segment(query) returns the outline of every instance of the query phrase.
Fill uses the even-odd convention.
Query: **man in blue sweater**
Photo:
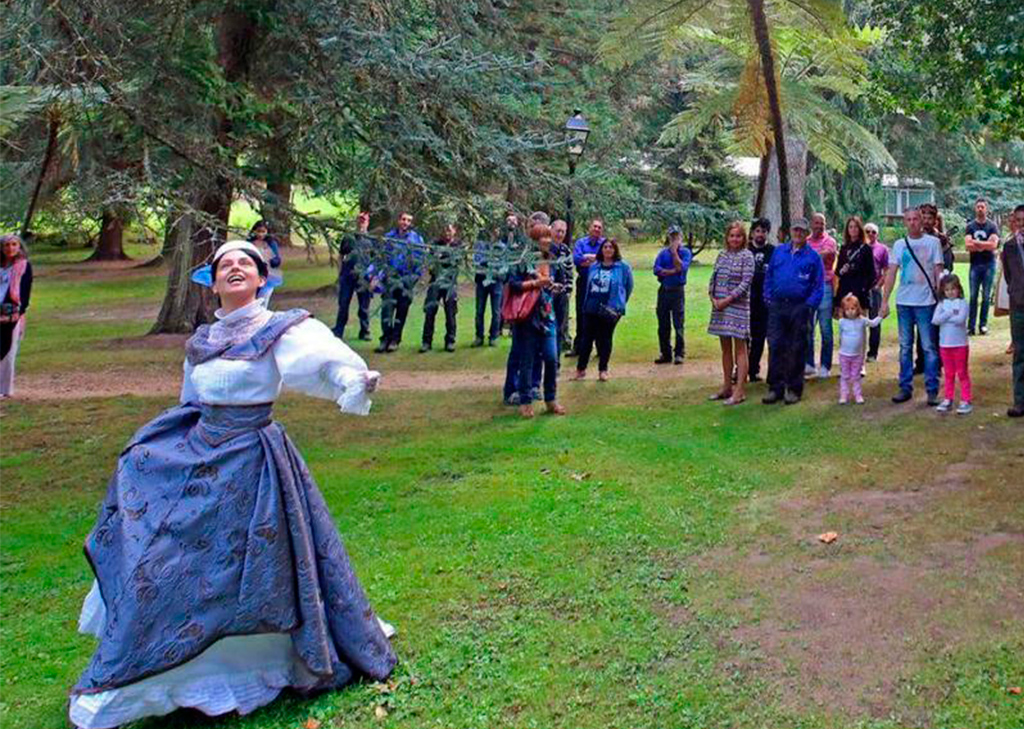
[[[413,217],[411,213],[401,212],[396,226],[385,234],[385,244],[389,252],[387,269],[382,277],[384,289],[381,312],[382,335],[379,347],[374,350],[379,353],[394,352],[399,346],[416,284],[421,274],[421,264],[424,253],[423,239],[413,227]]]
[[[591,221],[588,235],[577,240],[573,249],[573,261],[577,274],[575,293],[576,335],[570,356],[577,356],[576,345],[582,334],[583,309],[586,287],[589,271],[606,239],[603,235],[603,221],[598,218]]]
[[[692,261],[692,252],[682,244],[682,235],[679,227],[674,225],[669,228],[665,248],[659,253],[654,262],[653,271],[659,282],[656,311],[658,323],[658,331],[660,355],[654,364],[683,363],[685,354],[684,326],[685,322],[685,289],[688,269]],[[675,349],[671,345],[672,329],[675,333]]]
[[[807,336],[811,312],[816,310],[822,300],[824,283],[824,268],[821,258],[807,243],[809,225],[804,218],[796,218],[791,225],[791,241],[776,248],[765,270],[763,297],[768,307],[768,341],[769,345],[768,394],[761,400],[765,404],[773,404],[781,400],[790,405],[801,401],[804,383],[804,362],[808,345]]]

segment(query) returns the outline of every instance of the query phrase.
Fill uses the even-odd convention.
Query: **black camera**
[[[5,317],[12,317],[20,311],[18,305],[12,302],[5,302],[0,305],[0,316]]]

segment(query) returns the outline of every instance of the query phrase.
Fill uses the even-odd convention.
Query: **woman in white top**
[[[80,728],[103,729],[188,706],[212,715],[235,711],[245,714],[272,701],[284,687],[306,692],[340,687],[361,674],[379,680],[389,675],[396,661],[382,622],[373,614],[321,495],[300,456],[270,411],[283,386],[335,401],[343,412],[367,415],[379,375],[305,310],[271,313],[256,300],[258,290],[266,281],[267,267],[259,250],[249,242],[230,242],[215,253],[210,279],[222,305],[215,324],[201,327],[188,342],[181,402],[139,430],[123,452],[85,549],[96,579],[82,609],[79,628],[100,638],[98,649],[71,694],[70,720]]]

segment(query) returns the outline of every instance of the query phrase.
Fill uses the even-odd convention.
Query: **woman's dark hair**
[[[259,275],[264,278],[268,278],[269,274],[269,271],[267,263],[251,252],[243,249],[242,252],[249,256],[254,262],[257,268]],[[212,265],[211,280],[215,282],[216,280],[218,266],[223,257],[215,259]]]
[[[858,243],[866,243],[866,233],[863,222],[859,216],[854,215],[849,217],[848,217],[844,226],[843,235],[844,244],[849,244],[853,242],[849,235],[849,227],[851,222],[856,222],[859,232]]]
[[[251,228],[249,233],[250,237],[255,235],[255,232],[257,228],[261,227],[265,228],[267,232],[267,236],[270,236],[272,230],[267,220],[261,219],[256,222]]]
[[[604,258],[603,249],[605,245],[610,245],[614,248],[613,262],[618,262],[622,260],[621,250],[616,238],[609,238],[602,244],[601,248],[598,252],[598,258],[599,262],[604,263]]]
[[[964,298],[964,291],[959,277],[953,273],[943,276],[939,283],[938,291],[939,297],[939,301],[946,299],[945,290],[947,285],[952,284],[957,288],[958,294],[958,298]]]

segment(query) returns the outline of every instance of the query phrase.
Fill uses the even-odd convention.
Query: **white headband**
[[[263,255],[259,248],[249,241],[237,240],[233,241],[229,241],[221,245],[215,252],[211,261],[213,265],[224,255],[230,252],[240,250],[244,251],[254,256],[262,262],[266,263]]]

